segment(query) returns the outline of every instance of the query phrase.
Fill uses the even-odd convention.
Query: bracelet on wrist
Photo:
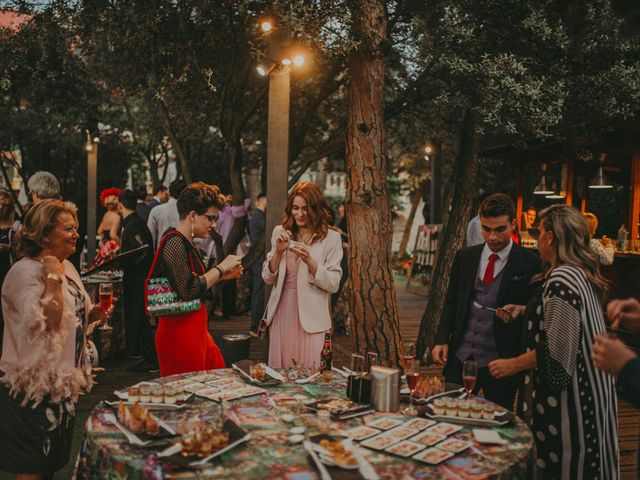
[[[224,272],[220,266],[216,265],[212,268],[216,269],[219,273],[221,278],[223,275],[224,277]]]
[[[63,282],[63,279],[61,275],[59,274],[52,273],[48,273],[46,278],[48,279],[46,280],[51,280],[57,282],[60,286]]]

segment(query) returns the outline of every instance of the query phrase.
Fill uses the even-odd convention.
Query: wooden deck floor
[[[106,372],[99,374],[97,378],[98,384],[89,395],[82,397],[78,410],[79,414],[77,419],[72,458],[76,458],[86,417],[96,404],[111,393],[115,389],[157,376],[157,374],[143,374],[126,372],[126,368],[134,362],[128,360],[112,359],[105,362]],[[620,463],[623,480],[637,479],[636,454],[640,432],[640,412],[621,400],[619,412]],[[420,294],[407,292],[403,285],[399,285],[397,291],[401,334],[404,340],[416,340],[420,322],[426,303],[426,297]],[[249,316],[243,315],[223,321],[214,319],[210,324],[210,329],[217,341],[224,335],[232,333],[247,333],[249,326]],[[337,365],[347,365],[351,352],[351,338],[347,336],[334,337],[334,360]],[[261,359],[264,355],[262,342],[251,340],[250,355],[252,359]],[[71,478],[72,462],[56,476],[57,480]],[[0,480],[11,478],[0,473]]]

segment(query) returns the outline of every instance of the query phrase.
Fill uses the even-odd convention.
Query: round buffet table
[[[221,402],[195,395],[185,403],[183,408],[172,410],[153,410],[153,414],[176,430],[192,417],[232,420],[250,435],[250,439],[197,468],[181,466],[159,455],[167,446],[146,447],[131,445],[124,433],[113,423],[114,409],[102,401],[93,411],[87,420],[78,463],[78,478],[125,478],[130,479],[195,478],[253,479],[261,478],[298,480],[321,478],[321,473],[302,443],[292,443],[292,427],[304,427],[304,439],[310,439],[321,433],[336,437],[347,430],[379,420],[383,417],[404,421],[410,420],[396,413],[376,413],[341,421],[322,419],[304,405],[308,402],[329,397],[344,399],[347,379],[333,371],[329,378],[318,377],[314,383],[301,384],[286,381],[281,385],[264,387],[264,393]],[[500,478],[509,479],[526,478],[527,464],[532,453],[533,439],[529,428],[518,418],[511,424],[492,429],[499,433],[504,444],[480,444],[475,442],[470,425],[448,436],[470,442],[469,448],[435,466],[363,447],[358,448],[381,479],[415,479]],[[245,381],[234,369],[208,371],[165,377],[163,382],[177,382],[179,386],[218,385],[232,379],[237,384]],[[357,470],[340,470],[333,468],[331,478],[363,478]],[[227,395],[230,387],[223,390]]]

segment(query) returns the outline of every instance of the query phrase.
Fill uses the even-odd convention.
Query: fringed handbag
[[[174,290],[167,276],[153,276],[157,259],[166,239],[173,234],[177,234],[177,232],[168,232],[162,239],[154,257],[154,259],[148,275],[145,281],[145,309],[148,316],[156,317],[160,316],[177,315],[198,311],[201,306],[201,299],[197,299],[186,301],[180,299]],[[196,274],[191,253],[189,253],[189,257],[192,271]]]

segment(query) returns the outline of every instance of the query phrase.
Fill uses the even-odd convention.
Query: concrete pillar
[[[267,194],[268,202],[265,238],[267,252],[271,247],[271,235],[274,227],[281,223],[281,216],[287,197],[288,187],[289,123],[290,99],[290,69],[285,66],[274,69],[269,76],[268,127],[267,164]]]
[[[95,256],[96,250],[97,212],[96,214],[97,202],[97,172],[98,150],[98,143],[93,142],[86,144],[87,154],[87,267],[91,264]]]

